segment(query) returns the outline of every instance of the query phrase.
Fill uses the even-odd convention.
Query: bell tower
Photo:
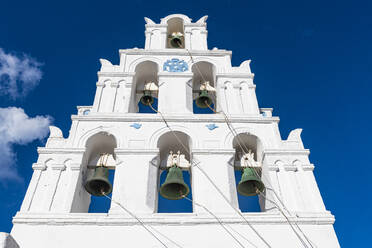
[[[14,226],[8,239],[12,238],[12,243],[3,247],[39,248],[62,247],[182,247],[186,248],[211,247],[340,247],[333,226],[335,218],[325,207],[313,173],[315,167],[309,160],[309,150],[303,147],[300,128],[292,130],[287,139],[282,139],[278,128],[279,118],[272,115],[272,108],[259,108],[249,59],[236,66],[231,65],[231,51],[216,48],[207,49],[207,15],[194,22],[186,15],[174,14],[163,18],[157,23],[145,17],[145,48],[119,50],[120,62],[117,66],[102,58],[92,106],[77,106],[77,113],[71,116],[72,124],[67,139],[58,127],[50,126],[50,135],[45,146],[38,148],[38,159],[32,166],[34,171],[21,207],[13,219]],[[92,212],[97,198],[109,201],[109,207],[103,212]]]

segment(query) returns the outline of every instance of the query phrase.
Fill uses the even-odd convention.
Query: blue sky
[[[251,59],[260,107],[274,107],[274,115],[281,117],[280,128],[282,138],[286,139],[289,131],[295,128],[304,128],[302,135],[305,147],[311,150],[310,160],[316,165],[315,175],[327,208],[336,216],[335,228],[342,247],[364,247],[372,241],[368,222],[371,218],[371,192],[368,154],[371,147],[371,133],[368,127],[372,120],[370,107],[372,60],[372,5],[369,1],[194,1],[69,1],[3,1],[1,5],[0,26],[0,63],[4,63],[4,59],[18,58],[11,80],[0,69],[0,148],[4,157],[0,163],[0,231],[10,232],[11,218],[19,208],[32,173],[31,165],[37,160],[36,146],[44,146],[42,137],[47,136],[46,126],[50,122],[61,128],[66,138],[71,124],[70,115],[76,113],[76,105],[92,105],[99,66],[99,58],[105,58],[117,64],[119,60],[118,49],[144,47],[144,15],[157,22],[160,18],[173,13],[183,13],[196,20],[207,14],[209,48],[216,47],[233,51],[232,63],[236,66],[246,59]],[[5,126],[4,121],[20,121],[30,129],[23,130],[18,126]],[[11,127],[12,135],[8,132]]]

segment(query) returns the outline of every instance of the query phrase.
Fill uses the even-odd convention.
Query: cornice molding
[[[217,73],[216,76],[218,78],[233,78],[254,79],[254,73],[242,73],[230,72],[226,72],[224,73]]]
[[[97,75],[100,77],[105,77],[103,76],[110,77],[132,77],[136,74],[133,72],[103,72],[99,71],[98,73],[97,71]]]
[[[12,219],[14,224],[50,225],[52,226],[77,225],[121,226],[131,225],[140,225],[140,223],[130,216],[126,216],[124,212],[96,214],[89,213],[54,214],[26,213],[18,212],[16,216]],[[182,226],[205,225],[217,225],[220,223],[215,218],[207,214],[202,214],[198,215],[194,213],[186,214],[169,214],[155,213],[157,214],[145,215],[137,215],[143,223],[150,225],[178,225]],[[235,215],[227,215],[220,214],[219,219],[222,223],[231,224],[246,224],[247,221],[252,224],[259,224],[288,225],[288,221],[281,214],[267,213],[243,213],[244,219],[242,217]],[[288,216],[289,220],[293,223],[304,225],[330,225],[334,223],[335,219],[333,215],[328,212],[322,213],[310,213],[304,216]]]
[[[81,148],[50,148],[38,147],[37,150],[39,154],[83,154],[85,151],[85,149]]]
[[[88,115],[72,115],[71,118],[74,121],[98,121],[125,122],[163,122],[162,117],[158,114],[148,114],[124,113],[120,114],[116,113],[91,113]],[[201,114],[179,115],[171,115],[163,114],[164,118],[169,122],[198,122],[202,123],[204,122],[225,123],[225,120],[222,114],[217,114],[205,115]],[[230,122],[235,123],[266,123],[264,124],[279,123],[279,117],[263,117],[259,115],[254,116],[250,115],[243,116],[242,114],[238,116],[229,116]]]
[[[231,155],[235,154],[235,149],[208,149],[202,148],[204,149],[195,149],[191,150],[191,153],[195,155],[201,154],[202,155],[218,154],[222,154]]]
[[[134,155],[141,154],[154,155],[158,155],[159,153],[159,149],[130,149],[116,148],[114,151],[114,152],[117,156],[124,155]]]
[[[188,50],[184,49],[120,49],[119,52],[120,54],[135,55],[164,55],[189,56]],[[233,52],[226,50],[189,50],[192,55],[195,56],[231,56]]]
[[[308,155],[310,154],[310,150],[308,149],[295,150],[291,150],[273,149],[267,149],[262,152],[263,156],[263,158],[264,160],[266,156],[285,155]]]

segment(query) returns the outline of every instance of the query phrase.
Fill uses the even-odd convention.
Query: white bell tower
[[[301,129],[292,130],[287,139],[282,140],[278,126],[279,118],[272,115],[272,108],[259,108],[255,92],[254,75],[250,69],[250,59],[235,67],[231,65],[231,51],[207,47],[206,15],[195,22],[185,15],[175,14],[161,19],[159,24],[146,17],[145,48],[119,50],[120,62],[117,66],[101,58],[101,68],[98,74],[97,88],[92,106],[77,106],[78,112],[71,117],[72,123],[68,138],[64,138],[60,129],[51,125],[47,146],[38,148],[39,158],[32,166],[34,172],[22,205],[13,220],[14,226],[3,247],[39,248],[78,247],[100,248],[105,247],[181,247],[185,248],[222,247],[340,247],[333,226],[335,218],[325,207],[313,174],[314,166],[308,159],[310,151],[304,148],[300,135]],[[171,168],[176,168],[181,172],[190,192],[179,200],[168,200],[168,205],[182,201],[189,202],[192,211],[175,213],[160,210],[159,206],[164,199],[159,193],[165,177],[170,175]],[[103,213],[89,213],[90,205],[95,202],[85,186],[100,165],[114,174],[112,185],[111,205],[108,211]],[[248,212],[241,201],[241,197],[256,197],[261,212]],[[256,196],[240,196],[237,187],[243,170],[255,180],[239,185]],[[176,195],[178,185],[170,184],[168,189]],[[108,155],[110,162],[102,162],[102,155]],[[91,184],[102,192],[106,192],[95,184]],[[265,188],[260,188],[258,183],[262,183]]]

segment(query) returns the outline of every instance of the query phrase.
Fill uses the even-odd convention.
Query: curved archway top
[[[180,132],[183,133],[188,136],[191,142],[192,149],[199,148],[198,143],[197,136],[190,130],[186,127],[181,125],[171,125],[171,129],[174,131]],[[161,137],[162,136],[167,133],[170,132],[171,132],[168,127],[163,127],[154,132],[152,136],[150,137],[149,142],[149,148],[152,148],[157,149],[158,142]]]
[[[216,73],[218,73],[218,63],[215,61],[209,58],[203,57],[193,57],[193,59],[189,58],[187,61],[187,63],[191,69],[197,64],[201,62],[203,62],[208,63],[212,65]]]
[[[136,67],[145,62],[152,62],[156,64],[157,65],[157,69],[158,73],[160,71],[162,67],[161,66],[162,62],[159,58],[153,57],[142,57],[133,61],[129,64],[128,71],[133,73],[136,72]]]
[[[255,137],[257,140],[257,142],[260,142],[263,148],[267,147],[267,142],[263,139],[261,139],[259,135],[252,130],[242,127],[234,128],[237,134],[237,135],[244,134],[250,135]],[[229,130],[228,133],[225,137],[225,141],[224,142],[225,148],[229,149],[233,148],[233,144],[235,137]]]
[[[103,126],[95,128],[89,130],[80,136],[77,143],[79,145],[77,146],[85,149],[89,140],[89,139],[97,135],[101,134],[105,134],[111,136],[114,140],[116,147],[119,147],[120,143],[119,135],[116,134],[112,132],[112,129],[108,127],[101,127]]]
[[[184,24],[192,23],[191,22],[192,19],[185,15],[181,14],[172,14],[170,15],[169,15],[163,18],[161,18],[161,24],[167,24],[168,20],[172,19],[173,18],[181,18],[184,22]]]

